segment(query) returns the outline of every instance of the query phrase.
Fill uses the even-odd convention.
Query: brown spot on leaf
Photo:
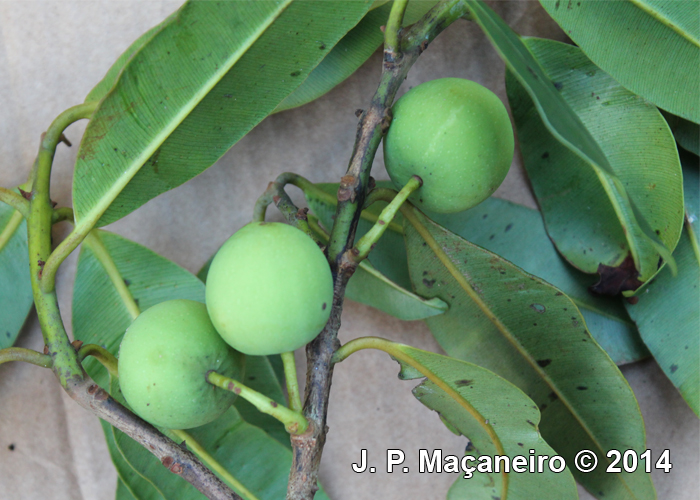
[[[551,359],[541,359],[543,360],[538,360],[537,363],[539,366],[543,368],[549,365],[552,361]]]
[[[638,278],[639,274],[635,266],[633,258],[630,253],[618,267],[611,267],[600,263],[597,271],[600,276],[600,280],[589,288],[591,292],[602,295],[617,295],[621,292],[635,290],[643,284]]]
[[[471,385],[473,382],[473,380],[467,379],[461,379],[463,380],[459,380],[455,381],[455,385],[458,387],[462,387]]]
[[[678,369],[678,365],[674,364],[673,363],[670,367],[670,371],[671,373],[675,373]]]
[[[424,285],[429,288],[432,288],[434,285],[436,281],[435,279],[429,280],[425,278],[422,280]]]

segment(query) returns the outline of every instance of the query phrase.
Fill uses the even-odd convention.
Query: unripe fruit
[[[504,180],[512,161],[514,146],[513,130],[506,110],[500,99],[488,89],[472,81],[456,78],[445,78],[427,82],[413,88],[398,100],[393,109],[393,120],[384,141],[384,158],[387,171],[397,189],[403,187],[413,175],[419,175],[423,181],[423,186],[411,195],[410,200],[421,208],[438,213],[454,213],[473,207],[490,196]]]
[[[189,300],[172,300],[157,304],[141,313],[127,330],[121,343],[118,363],[120,388],[127,402],[135,413],[154,425],[172,429],[183,429],[195,427],[211,422],[227,410],[235,400],[236,394],[214,387],[205,380],[208,370],[214,370],[225,376],[238,379],[242,376],[243,356],[232,349],[221,339],[211,322],[204,304]]]
[[[280,223],[254,222],[243,227],[224,243],[213,260],[207,276],[206,301],[211,320],[219,333],[228,344],[245,354],[268,355],[292,351],[308,343],[318,335],[329,318],[333,297],[333,283],[328,262],[314,241],[301,231],[289,225]]]

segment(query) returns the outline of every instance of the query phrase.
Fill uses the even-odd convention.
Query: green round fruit
[[[424,183],[410,198],[413,203],[426,210],[441,213],[454,213],[473,207],[490,196],[504,180],[513,158],[514,138],[510,120],[502,101],[488,89],[472,81],[456,78],[445,78],[427,82],[413,88],[398,100],[393,109],[393,120],[384,141],[384,158],[387,171],[397,189],[401,189],[414,174],[420,176]]]
[[[249,355],[268,355],[292,351],[308,343],[318,335],[329,318],[333,297],[333,281],[328,263],[323,253],[308,235],[292,226],[280,223],[254,222],[243,227],[224,243],[213,260],[207,276],[206,303],[212,322],[224,340],[235,349]]]
[[[239,379],[242,375],[243,357],[224,342],[213,327],[204,304],[189,300],[172,300],[157,304],[141,313],[128,328],[120,345],[118,364],[120,388],[127,402],[135,413],[154,425],[172,429],[183,429],[195,427],[211,422],[227,410],[236,398],[235,394],[215,387],[206,381],[206,373],[212,370],[231,378]]]

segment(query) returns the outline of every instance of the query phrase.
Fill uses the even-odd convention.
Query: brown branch
[[[210,500],[243,500],[228,487],[212,472],[199,461],[195,455],[168,438],[151,425],[132,413],[116,401],[86,375],[81,379],[75,378],[70,381],[66,390],[71,397],[81,406],[112,425],[132,438],[157,457],[168,470],[189,482]]]
[[[368,109],[362,113],[357,132],[355,144],[346,175],[341,180],[338,192],[338,202],[335,220],[330,237],[327,252],[334,280],[334,299],[330,319],[319,336],[306,347],[307,361],[307,373],[303,413],[309,422],[309,428],[306,433],[292,437],[293,460],[288,487],[287,500],[312,500],[318,488],[318,471],[328,429],[326,423],[329,397],[333,370],[332,357],[340,345],[337,337],[346,286],[357,266],[352,256],[355,233],[370,181],[370,170],[381,139],[388,129],[392,117],[390,109],[397,91],[405,78],[410,68],[432,39],[450,24],[468,11],[462,0],[443,0],[427,13],[418,23],[401,31],[398,44],[385,51],[381,81]]]

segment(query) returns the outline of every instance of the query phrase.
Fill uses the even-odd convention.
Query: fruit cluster
[[[120,347],[119,360],[120,387],[128,403],[139,416],[156,425],[173,429],[185,429],[205,424],[219,417],[233,403],[234,393],[218,389],[206,380],[211,370],[231,379],[240,379],[243,369],[243,355],[267,355],[291,352],[313,340],[328,321],[333,301],[333,283],[329,266],[324,254],[308,236],[294,227],[279,223],[255,222],[245,226],[224,243],[211,263],[206,285],[206,305],[189,300],[173,300],[161,303],[143,312],[126,331]],[[505,107],[493,93],[472,81],[450,78],[424,83],[409,91],[395,104],[393,121],[384,142],[385,163],[391,179],[399,190],[416,174],[424,181],[411,197],[412,203],[427,210],[446,213],[466,210],[489,197],[506,177],[513,155],[513,133]]]

